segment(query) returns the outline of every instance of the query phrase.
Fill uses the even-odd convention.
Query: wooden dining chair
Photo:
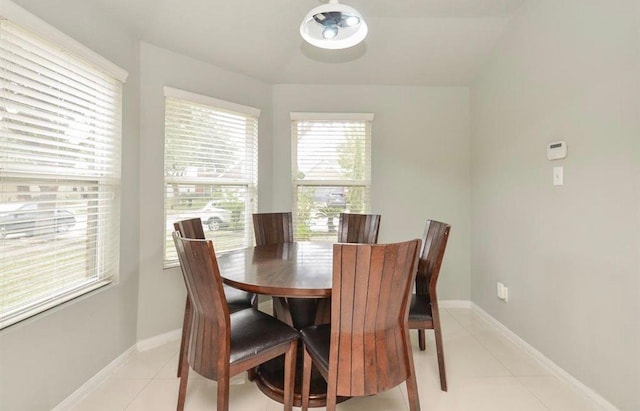
[[[261,364],[284,354],[284,410],[292,410],[298,336],[298,332],[280,321],[257,310],[249,309],[230,313],[226,298],[213,244],[210,240],[191,239],[181,238],[179,231],[174,231],[173,237],[180,262],[192,309],[192,313],[187,360],[181,364],[181,375],[178,398],[177,411],[183,411],[185,403],[189,372],[189,366],[196,372],[206,378],[217,381],[217,411],[225,411],[229,410],[229,385],[231,377],[241,372],[250,370]]]
[[[248,308],[256,308],[257,298],[255,294],[236,289],[225,285],[223,288],[229,309],[231,313]],[[193,239],[205,239],[202,222],[200,218],[193,218],[174,222],[174,229],[180,233],[181,237]],[[178,366],[177,377],[181,378],[181,369],[182,363],[185,359],[189,336],[190,332],[191,318],[192,313],[190,300],[187,295],[185,306]]]
[[[287,243],[294,242],[293,233],[292,212],[274,212],[272,213],[253,213],[253,223],[256,246]],[[284,298],[276,297],[272,299],[273,313],[275,317],[285,321],[290,321],[286,313],[290,310],[286,306]],[[311,309],[317,305],[316,299],[296,299],[292,298],[288,301],[297,306],[302,310],[302,305]]]
[[[327,411],[335,411],[337,396],[369,396],[389,389],[405,381],[411,411],[419,411],[420,407],[408,326],[408,308],[421,240],[416,240],[384,245],[352,244],[339,243],[333,245],[333,273],[331,315],[331,324],[316,325],[302,329],[301,334],[305,346],[304,355],[302,393],[302,409],[307,411],[309,404],[311,369],[313,364],[327,382]]]
[[[338,243],[356,243],[377,244],[379,229],[381,215],[377,214],[366,214],[340,213],[339,219],[338,236]]]
[[[283,243],[289,243],[293,242],[293,233],[292,212],[279,212],[275,213],[253,213],[253,221],[256,246]]]
[[[423,248],[419,259],[416,278],[415,294],[412,295],[409,313],[409,328],[418,329],[419,347],[422,352],[426,349],[425,334],[425,329],[433,329],[435,338],[441,387],[441,391],[447,391],[447,386],[443,343],[437,296],[437,282],[450,231],[450,225],[432,220],[427,220],[423,238]]]

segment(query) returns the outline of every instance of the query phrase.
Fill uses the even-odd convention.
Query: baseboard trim
[[[471,309],[484,319],[514,344],[518,346],[553,375],[565,382],[581,393],[591,401],[603,411],[621,411],[599,394],[581,382],[524,340],[507,327],[492,316],[475,303],[470,302]]]
[[[182,329],[180,328],[153,337],[142,340],[137,342],[135,346],[138,351],[144,351],[152,349],[173,341],[180,340],[181,336]]]
[[[66,411],[73,408],[76,405],[84,398],[107,380],[112,373],[129,359],[137,350],[135,344],[112,361],[82,385],[55,407],[51,411]]]
[[[144,351],[158,347],[169,342],[177,340],[181,337],[181,329],[177,329],[172,331],[140,341],[135,344],[116,358],[56,406],[52,411],[65,411],[71,409],[75,406],[84,398],[92,392],[109,378],[113,372],[123,364],[128,361],[130,356],[137,352]]]
[[[441,308],[471,308],[471,302],[467,300],[438,300],[438,306]]]

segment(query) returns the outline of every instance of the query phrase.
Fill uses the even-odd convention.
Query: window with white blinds
[[[178,266],[178,260],[171,234],[174,230],[173,223],[179,220],[198,217],[202,220],[205,236],[213,240],[217,253],[253,245],[252,215],[257,208],[257,156],[258,122],[260,110],[180,90],[165,87],[165,143],[164,166],[165,192],[165,232],[164,245],[165,267]]]
[[[96,57],[85,58],[32,33],[5,19],[0,19],[0,328],[4,327],[101,286],[116,280],[119,266],[119,202],[122,86],[127,74],[119,69],[117,74],[91,63]]]
[[[374,114],[364,113],[291,113],[293,142],[292,149],[293,202],[295,234],[297,240],[336,241],[338,217],[341,212],[365,213],[370,211],[371,161],[371,124]]]

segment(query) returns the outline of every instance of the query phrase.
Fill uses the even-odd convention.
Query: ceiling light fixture
[[[329,0],[329,3],[317,7],[311,10],[305,17],[300,26],[300,33],[304,40],[313,45],[321,48],[330,49],[342,49],[354,46],[362,41],[366,37],[368,30],[367,25],[359,12],[352,7],[339,3],[338,0]]]

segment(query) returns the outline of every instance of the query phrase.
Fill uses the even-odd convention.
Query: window
[[[371,161],[371,130],[372,114],[348,113],[337,114],[323,113],[291,113],[293,145],[292,153],[293,199],[295,234],[297,240],[320,240],[335,241],[337,237],[336,227],[340,212],[367,213],[370,209]]]
[[[126,73],[58,32],[54,35],[51,27],[39,24],[45,34],[41,37],[3,18],[0,22],[0,80],[2,87],[0,104],[0,329],[70,299],[116,280],[119,266],[119,203],[122,83],[126,78]],[[44,37],[64,40],[61,45],[54,44]]]
[[[203,223],[205,236],[214,240],[216,251],[221,252],[253,245],[252,215],[256,209],[258,118],[261,110],[174,89],[165,87],[165,149],[164,164],[165,186],[165,222],[166,234],[164,244],[165,267],[178,266],[178,261],[171,234],[174,230],[173,222],[188,218],[200,217]]]

